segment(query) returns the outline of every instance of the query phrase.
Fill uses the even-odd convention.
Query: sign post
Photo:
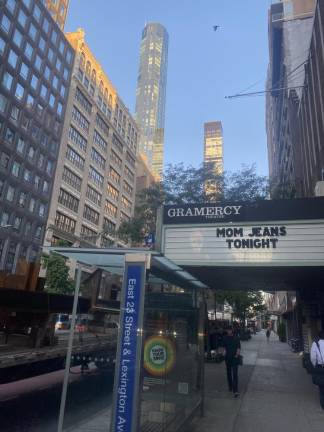
[[[140,412],[139,411],[140,379],[141,356],[142,350],[142,335],[146,272],[148,255],[144,254],[127,254],[125,257],[125,265],[121,305],[120,328],[119,332],[117,353],[115,374],[114,393],[110,432],[137,432],[138,430]]]

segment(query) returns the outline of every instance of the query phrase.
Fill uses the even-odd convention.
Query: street
[[[63,370],[55,372],[0,386],[0,431],[5,432],[56,432],[63,376]],[[79,366],[71,370],[64,427],[67,428],[102,410],[110,405],[113,380],[111,374],[100,372],[93,366],[88,373],[81,375]]]

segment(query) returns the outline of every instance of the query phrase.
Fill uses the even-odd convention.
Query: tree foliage
[[[261,291],[241,291],[224,291],[223,295],[226,300],[230,305],[232,307],[234,316],[238,319],[243,323],[245,322],[245,319],[253,318],[256,315],[266,310],[264,303],[264,300]]]
[[[164,174],[162,181],[154,184],[148,188],[141,191],[137,198],[137,203],[133,218],[129,221],[122,223],[119,229],[116,233],[111,233],[128,243],[130,243],[135,246],[142,245],[144,237],[150,233],[155,233],[156,229],[157,215],[159,207],[164,204],[182,205],[181,204],[227,201],[253,201],[268,198],[268,182],[266,177],[257,175],[255,165],[249,166],[242,166],[241,170],[233,173],[227,173],[219,175],[214,173],[213,166],[206,164],[196,168],[191,166],[185,167],[181,162],[180,164],[168,165]],[[207,182],[214,187],[206,189]]]
[[[69,267],[67,264],[67,259],[60,255],[56,253],[52,253],[42,257],[43,265],[46,269],[46,283],[45,288],[47,292],[59,294],[73,294],[74,290],[74,281],[69,275]],[[60,240],[57,245],[63,247],[69,244],[63,240]]]

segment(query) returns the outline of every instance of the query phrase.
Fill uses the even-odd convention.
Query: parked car
[[[55,322],[55,331],[60,330],[66,330],[70,328],[70,319],[68,314],[57,314]]]

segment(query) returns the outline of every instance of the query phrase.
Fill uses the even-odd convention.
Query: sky
[[[209,121],[219,120],[223,122],[224,143],[224,167],[226,171],[236,171],[244,164],[256,163],[257,173],[268,175],[265,123],[265,97],[238,98],[229,100],[224,97],[235,94],[255,84],[248,91],[264,90],[268,60],[267,16],[270,0],[75,0],[71,0],[65,31],[74,31],[81,27],[85,30],[87,43],[109,77],[131,113],[135,111],[135,97],[139,60],[139,49],[142,29],[147,22],[159,22],[166,27],[169,35],[168,77],[167,88],[165,129],[165,164],[181,162],[198,167],[203,158],[203,123]],[[212,30],[214,25],[221,26],[217,31]]]

